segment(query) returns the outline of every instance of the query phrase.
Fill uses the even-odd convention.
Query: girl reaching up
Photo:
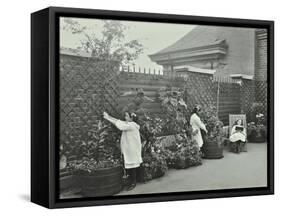
[[[140,132],[139,133],[140,126],[136,123],[137,119],[137,115],[134,113],[125,112],[125,121],[122,121],[118,119],[111,117],[108,113],[104,112],[103,115],[104,119],[108,120],[110,122],[115,125],[118,129],[122,131],[121,140],[120,138],[121,151],[123,155],[124,159],[124,164],[126,171],[126,172],[129,176],[129,185],[127,189],[127,190],[131,190],[135,188],[136,184],[136,170],[140,165],[143,161],[142,162],[141,151],[142,147],[141,143]]]

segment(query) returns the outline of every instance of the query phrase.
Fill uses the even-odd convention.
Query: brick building
[[[267,79],[267,31],[264,29],[258,29],[260,30],[256,30],[256,50],[255,57],[256,67],[255,76],[255,80],[260,81],[266,81]]]
[[[196,73],[213,74],[214,77],[226,77],[238,80],[242,82],[244,86],[253,86],[246,91],[242,90],[248,97],[246,109],[242,107],[241,112],[250,113],[249,108],[256,113],[254,106],[262,107],[257,111],[266,114],[267,106],[267,33],[265,29],[228,27],[206,26],[201,25],[194,28],[193,30],[171,45],[150,56],[151,60],[163,66],[163,73],[187,73],[192,72]]]
[[[188,67],[196,71],[214,71],[214,76],[223,76],[242,77],[250,78],[254,77],[258,80],[266,81],[267,65],[267,35],[265,30],[258,30],[251,28],[222,27],[212,26],[206,26],[200,25],[195,28],[173,44],[165,48],[154,54],[150,55],[151,60],[163,66],[163,73],[176,72],[177,68]]]

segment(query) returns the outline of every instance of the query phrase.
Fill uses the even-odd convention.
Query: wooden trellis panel
[[[216,96],[215,87],[213,81],[212,76],[208,74],[202,74],[194,73],[190,72],[188,75],[183,78],[183,87],[185,91],[185,94],[184,99],[187,105],[188,109],[190,113],[194,107],[198,104],[202,106],[214,106],[216,101]]]
[[[262,110],[263,114],[267,115],[267,82],[265,81],[255,81],[255,96],[256,102],[261,103],[262,105]]]
[[[255,100],[255,94],[254,81],[250,80],[243,80],[243,82],[241,84],[241,113],[245,113],[247,116],[247,121],[249,122],[254,120],[252,116],[252,106]]]
[[[85,140],[88,132],[94,129],[98,119],[100,119],[103,111],[107,111],[114,114],[117,110],[117,95],[119,95],[117,85],[118,68],[116,62],[97,61],[90,58],[84,58],[75,56],[61,55],[60,58],[60,125],[61,143],[63,144],[69,141],[69,136],[72,136],[75,142]]]

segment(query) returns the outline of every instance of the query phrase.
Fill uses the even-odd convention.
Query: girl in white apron
[[[123,155],[126,172],[129,176],[130,183],[128,189],[126,190],[131,190],[135,188],[136,184],[136,168],[138,168],[143,161],[142,162],[141,151],[142,147],[141,143],[140,132],[139,133],[140,126],[136,123],[137,119],[137,115],[134,113],[125,112],[125,121],[122,121],[118,119],[114,118],[110,116],[105,112],[103,114],[104,118],[115,125],[118,129],[122,131],[121,139],[120,141],[121,147],[121,151]]]
[[[196,106],[193,110],[190,119],[190,124],[192,128],[192,139],[196,141],[200,149],[200,151],[203,145],[203,139],[202,137],[201,130],[205,131],[207,134],[207,131],[206,127],[198,115],[198,114],[201,110],[200,106]]]

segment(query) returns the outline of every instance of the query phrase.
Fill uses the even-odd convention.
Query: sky
[[[125,40],[128,41],[136,39],[142,43],[144,47],[144,52],[131,64],[135,64],[136,68],[141,67],[141,68],[162,69],[162,66],[158,65],[150,60],[148,55],[153,54],[163,49],[172,44],[189,32],[195,27],[194,25],[178,24],[158,23],[146,22],[126,21],[122,21],[123,24],[128,27],[125,33],[126,37]],[[60,43],[61,47],[72,48],[76,48],[79,44],[81,36],[77,34],[73,34],[69,31],[61,29],[60,32]],[[76,18],[72,18],[73,20],[78,21],[81,25],[86,26],[89,31],[93,31],[98,37],[102,29],[102,22],[100,19]]]

